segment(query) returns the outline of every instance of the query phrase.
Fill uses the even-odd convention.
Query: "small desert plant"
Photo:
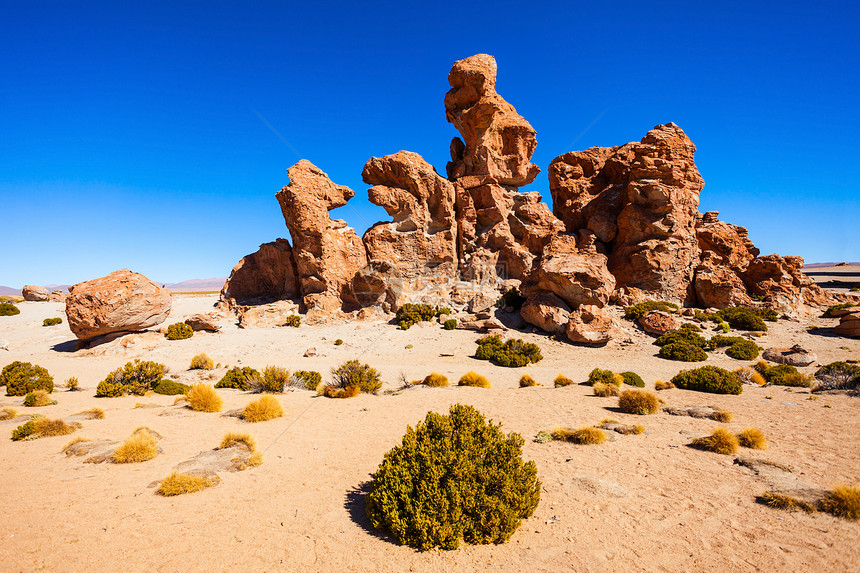
[[[58,325],[63,323],[62,319],[58,317],[54,317],[56,318],[47,318],[43,320],[43,325],[44,327],[48,327]]]
[[[291,385],[297,385],[302,386],[310,390],[316,391],[322,380],[322,377],[320,373],[315,371],[309,371],[299,370],[293,372],[291,379]]]
[[[772,311],[761,310],[742,307],[729,307],[718,312],[717,314],[734,329],[738,330],[755,331],[767,331],[768,329],[764,322],[763,318],[773,321],[776,320],[776,313]]]
[[[163,379],[154,387],[154,392],[161,395],[179,395],[184,394],[189,390],[189,386],[183,383],[167,379]]]
[[[49,393],[53,392],[53,378],[45,368],[26,362],[15,361],[5,366],[0,373],[0,386],[6,386],[8,396],[23,396],[36,390],[43,390]]]
[[[743,339],[739,341],[734,342],[726,352],[727,355],[738,360],[751,360],[757,358],[761,349],[761,348],[752,341]]]
[[[183,322],[180,322],[169,325],[165,333],[166,338],[169,340],[178,340],[191,338],[193,336],[194,332],[193,328],[189,325]]]
[[[705,366],[691,370],[683,370],[671,379],[671,383],[677,387],[683,389],[722,394],[740,394],[743,389],[741,381],[734,373],[715,366]]]
[[[290,327],[297,328],[301,325],[301,316],[297,314],[293,314],[288,316],[285,321],[284,326]]]
[[[75,377],[71,377],[66,380],[64,384],[65,388],[69,391],[76,391],[80,390],[79,384],[79,380]]]
[[[256,392],[282,393],[284,389],[291,379],[289,371],[283,367],[273,366],[267,366],[263,371],[262,377],[255,386],[251,389]]]
[[[332,377],[334,382],[334,386],[340,388],[357,387],[363,392],[372,393],[378,391],[382,385],[381,374],[375,369],[366,364],[361,363],[357,360],[351,360],[344,363],[337,368],[332,370]]]
[[[813,505],[794,497],[769,491],[757,498],[757,502],[771,508],[792,511],[802,510],[808,513],[814,513],[815,509]]]
[[[0,302],[0,316],[12,316],[17,315],[21,312],[14,304],[7,302]]]
[[[265,395],[258,399],[249,403],[244,409],[240,417],[249,422],[259,422],[268,420],[283,416],[283,409],[279,400],[273,396]]]
[[[737,435],[739,445],[746,448],[763,450],[767,448],[767,441],[763,433],[759,429],[750,427],[745,429]]]
[[[595,368],[589,373],[588,382],[591,386],[598,382],[620,386],[623,382],[623,377],[619,374],[613,372],[609,370]]]
[[[458,322],[457,320],[452,318],[453,319],[448,319],[443,322],[443,328],[446,330],[455,330],[457,326]]]
[[[678,309],[678,305],[677,304],[665,301],[645,301],[625,308],[625,312],[624,317],[629,320],[636,320],[648,313],[655,310],[671,313]]]
[[[806,375],[798,371],[796,367],[786,364],[762,367],[760,362],[756,364],[756,368],[770,384],[795,387],[810,387],[813,379],[812,375]]]
[[[538,385],[534,378],[528,374],[524,374],[519,381],[519,387],[532,387]]]
[[[730,411],[726,410],[718,409],[714,409],[713,413],[709,417],[709,418],[722,423],[730,423],[733,419],[733,415]]]
[[[829,491],[819,502],[819,508],[820,510],[845,519],[856,520],[860,519],[860,487],[845,485],[840,485]]]
[[[197,411],[208,412],[220,412],[224,402],[211,386],[201,383],[191,385],[185,395],[187,399],[189,408]]]
[[[605,397],[617,396],[620,392],[619,386],[611,383],[596,382],[592,385],[594,396]]]
[[[620,374],[623,380],[624,384],[636,387],[643,388],[645,387],[645,383],[643,379],[637,374],[633,372],[627,371]]]
[[[733,371],[743,383],[753,383],[763,387],[767,383],[766,379],[757,370],[747,367],[741,367]]]
[[[574,381],[567,377],[559,373],[554,380],[554,387],[563,387],[568,386],[574,384]]]
[[[469,371],[460,378],[458,382],[458,386],[468,386],[486,388],[490,388],[491,386],[490,381],[485,377],[473,371]]]
[[[23,400],[23,405],[26,407],[39,407],[57,404],[57,401],[51,399],[49,394],[43,390],[35,390],[35,391],[28,393]]]
[[[338,339],[335,340],[334,343],[335,346],[339,346],[343,344],[344,341],[343,340],[338,338]]]
[[[218,449],[225,449],[234,446],[240,445],[246,448],[252,453],[256,451],[256,442],[254,438],[247,433],[229,432],[224,437]]]
[[[3,421],[13,419],[18,416],[18,411],[11,407],[3,407],[0,411],[0,421]]]
[[[444,375],[433,372],[425,377],[422,382],[422,384],[432,387],[441,387],[450,385],[448,379]]]
[[[73,433],[81,424],[68,424],[61,420],[53,420],[43,417],[39,417],[29,421],[15,429],[12,434],[12,440],[16,441],[24,439],[33,439],[43,437],[47,437],[65,435]]]
[[[718,326],[723,333],[728,333],[731,329],[730,325],[728,323],[724,322],[719,322]]]
[[[105,413],[103,409],[96,407],[76,413],[78,415],[82,415],[91,420],[96,419],[105,419]]]
[[[818,369],[814,375],[819,384],[819,389],[849,389],[858,387],[860,384],[860,366],[842,361],[827,364]]]
[[[401,329],[406,330],[419,322],[430,321],[442,314],[450,314],[450,309],[442,309],[424,304],[419,304],[407,303],[396,310],[396,319]]]
[[[709,341],[700,334],[700,329],[694,325],[688,323],[683,325],[678,329],[670,331],[660,336],[654,340],[653,344],[657,346],[664,347],[671,344],[678,344],[683,343],[704,349],[708,347]]]
[[[146,428],[139,428],[121,445],[114,451],[113,458],[113,463],[136,463],[150,460],[156,457],[158,453],[157,441],[154,435]]]
[[[219,382],[215,384],[215,388],[232,388],[246,391],[250,389],[252,381],[262,378],[258,370],[250,367],[234,367],[226,372]]]
[[[126,393],[141,395],[158,384],[165,374],[165,366],[160,363],[136,359],[132,362],[128,362],[122,367],[111,372],[97,387],[96,397],[111,397],[120,396]]]
[[[541,486],[534,463],[522,461],[523,439],[516,433],[505,435],[498,426],[486,421],[482,414],[470,406],[454,404],[446,416],[429,411],[424,421],[414,429],[409,427],[400,445],[389,451],[372,478],[366,498],[366,514],[375,528],[388,531],[401,543],[422,550],[434,548],[457,549],[461,539],[471,544],[505,542],[513,535],[522,520],[531,516],[538,504]]]
[[[654,414],[659,410],[659,401],[656,395],[650,392],[643,390],[625,390],[619,394],[619,408],[626,413],[641,415]]]
[[[502,342],[501,335],[495,334],[485,336],[477,341],[478,347],[474,356],[481,360],[489,360],[500,366],[507,367],[521,367],[531,363],[536,363],[543,359],[540,349],[536,344],[524,342],[520,339],[512,339]]]
[[[324,397],[342,399],[351,398],[359,395],[362,392],[358,386],[351,386],[344,388],[330,385],[326,385],[322,387]]]
[[[574,430],[567,428],[556,428],[550,434],[554,440],[567,441],[582,445],[599,444],[603,442],[607,439],[605,432],[600,429],[591,426],[587,426]]]
[[[737,336],[732,336],[714,335],[708,342],[708,348],[713,349],[724,347],[729,347],[738,342],[746,341],[747,339]]]
[[[172,496],[196,492],[206,488],[217,484],[221,479],[216,475],[211,476],[174,472],[164,479],[157,490],[157,493],[163,496]]]
[[[692,362],[697,362],[707,360],[707,353],[701,347],[683,342],[676,342],[667,344],[661,348],[658,354],[661,358],[677,361]]]
[[[835,318],[834,313],[836,311],[842,310],[856,306],[860,306],[856,303],[847,302],[829,306],[827,309],[821,316],[823,318]]]
[[[664,390],[676,388],[676,386],[671,382],[664,382],[658,379],[655,383],[655,390],[659,391]]]
[[[716,428],[710,436],[693,439],[691,445],[700,449],[726,455],[735,453],[739,444],[738,439],[725,428]]]
[[[206,353],[201,353],[194,356],[191,361],[190,365],[190,369],[197,369],[210,370],[214,368],[214,362]]]

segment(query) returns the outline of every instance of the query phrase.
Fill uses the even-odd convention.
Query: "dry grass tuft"
[[[190,369],[197,369],[210,370],[214,368],[214,362],[206,353],[201,353],[194,356],[191,361],[190,365]]]
[[[91,439],[79,436],[73,439],[68,443],[64,446],[61,452],[66,454],[68,456],[73,454],[68,450],[74,445],[79,443],[92,441]]]
[[[588,426],[574,430],[567,428],[556,428],[551,433],[551,437],[555,440],[566,441],[582,445],[597,444],[604,442],[607,438],[606,433],[595,427]]]
[[[856,520],[860,519],[860,487],[856,486],[841,485],[834,488],[823,497],[819,502],[819,508],[820,510],[845,519]]]
[[[157,493],[164,496],[172,496],[196,492],[216,484],[221,480],[217,475],[211,476],[205,476],[183,473],[174,472],[162,481]]]
[[[709,417],[714,420],[723,423],[730,423],[733,419],[733,415],[730,411],[717,409],[714,409],[714,411]]]
[[[767,449],[767,441],[763,433],[759,429],[750,427],[740,432],[737,436],[740,446],[747,448],[763,450]]]
[[[262,454],[261,452],[254,452],[249,458],[247,464],[254,467],[261,465],[263,461]]]
[[[351,398],[357,396],[362,392],[359,386],[348,386],[344,388],[338,386],[326,385],[322,387],[322,393],[325,397],[332,398],[338,398],[342,399]]]
[[[747,367],[741,367],[733,371],[737,374],[741,381],[745,383],[753,383],[763,387],[768,382],[760,372],[761,368],[767,369],[768,367],[767,363],[760,361],[753,368]],[[764,367],[760,365],[764,363]]]
[[[726,455],[735,453],[739,445],[737,438],[727,430],[723,428],[716,428],[710,436],[699,438],[695,438],[690,444],[700,449]]]
[[[105,419],[105,413],[103,409],[96,407],[90,409],[79,412],[75,415],[81,415],[86,417],[84,418],[90,420],[99,419]]]
[[[256,443],[253,437],[246,433],[229,432],[224,437],[218,449],[223,449],[238,445],[244,446],[246,448],[251,452],[256,452]]]
[[[554,380],[554,387],[563,387],[571,385],[574,383],[571,379],[559,373]]]
[[[158,450],[156,437],[146,428],[139,428],[121,445],[114,452],[112,461],[115,463],[135,463],[147,461],[157,456]]]
[[[519,387],[533,387],[539,385],[532,376],[528,375],[529,374],[524,374],[519,381]]]
[[[279,417],[283,416],[284,412],[281,403],[276,397],[269,395],[263,395],[258,399],[249,403],[242,412],[241,418],[249,422],[258,422],[270,420]]]
[[[626,390],[620,393],[618,406],[623,412],[632,414],[643,415],[653,414],[657,412],[660,405],[657,396],[650,392],[643,390]]]
[[[34,419],[35,433],[40,434],[41,437],[45,437],[67,435],[73,432],[77,429],[81,427],[81,425],[76,423],[68,424],[61,420],[52,420],[45,418]]]
[[[440,387],[449,386],[449,381],[444,375],[434,372],[424,378],[422,382],[425,385],[432,387]]]
[[[459,380],[457,385],[462,386],[468,386],[486,388],[490,388],[491,386],[490,381],[485,377],[473,371],[465,373]]]
[[[816,510],[812,505],[797,498],[769,491],[763,494],[762,496],[758,497],[756,501],[771,508],[792,511],[802,510],[808,513],[814,513]]]
[[[221,411],[223,404],[223,400],[216,392],[213,387],[202,383],[197,383],[190,386],[185,396],[191,409],[204,412],[217,412]]]
[[[592,387],[594,395],[602,397],[606,397],[617,396],[620,391],[619,386],[611,383],[595,382]]]
[[[655,390],[659,391],[662,390],[673,389],[677,387],[671,382],[664,382],[658,379],[655,383]]]
[[[53,400],[48,392],[42,389],[38,389],[27,394],[23,401],[23,405],[27,407],[39,407],[57,404],[57,401]]]
[[[3,407],[0,411],[0,421],[9,420],[14,418],[18,416],[18,411],[11,407]]]

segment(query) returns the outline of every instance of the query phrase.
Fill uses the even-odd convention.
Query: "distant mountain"
[[[163,285],[168,289],[175,292],[188,292],[211,291],[220,291],[228,278],[210,278],[208,279],[192,279],[177,283],[170,283]]]
[[[826,262],[824,263],[817,263],[807,264],[802,268],[806,269],[825,268],[840,266],[860,266],[860,262]]]
[[[21,295],[22,293],[21,289],[16,289],[9,287],[0,285],[0,295]]]

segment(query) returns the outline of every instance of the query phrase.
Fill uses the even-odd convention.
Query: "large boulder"
[[[841,316],[839,325],[836,326],[833,331],[835,334],[847,337],[860,337],[860,311]]]
[[[307,160],[301,160],[287,170],[291,182],[276,194],[293,241],[292,253],[296,268],[300,292],[306,309],[317,309],[327,312],[350,310],[360,306],[351,290],[352,280],[356,273],[367,265],[367,258],[363,242],[344,220],[332,220],[327,211],[343,206],[355,195],[349,187],[334,184],[325,173]]]
[[[278,300],[295,298],[298,294],[295,265],[292,258],[292,250],[287,240],[280,238],[273,242],[262,244],[257,252],[244,257],[235,265],[221,292],[221,299],[231,305],[264,303]]]
[[[552,292],[539,290],[532,293],[523,304],[520,311],[524,321],[552,334],[563,334],[569,321],[570,308],[565,302]]]
[[[569,340],[575,343],[595,345],[602,345],[619,337],[621,333],[610,316],[599,307],[592,305],[583,305],[570,313],[569,321],[566,327],[566,333]]]
[[[140,274],[123,268],[104,277],[76,284],[69,288],[70,293],[66,300],[66,313],[70,330],[81,340],[117,332],[138,331],[160,324],[166,320],[171,310],[171,295],[169,291]]]
[[[677,318],[665,312],[656,310],[647,313],[640,317],[637,322],[645,332],[656,336],[660,336],[670,331],[679,329],[681,325],[681,321]]]
[[[835,303],[835,298],[820,287],[810,278],[801,271],[804,261],[802,257],[792,256],[782,257],[775,254],[754,258],[741,276],[748,290],[762,299],[771,307],[790,316],[800,315],[807,306],[819,307]]]
[[[729,266],[723,266],[710,258],[700,264],[696,271],[694,283],[698,305],[704,308],[714,308],[721,309],[732,306],[749,306],[753,303],[747,293],[746,287],[738,275]]]
[[[615,279],[608,269],[606,256],[596,252],[580,251],[577,247],[575,238],[568,235],[558,235],[553,238],[544,250],[543,256],[535,269],[526,280],[523,289],[524,293],[531,293],[537,290],[551,291],[573,308],[583,305],[594,305],[602,308],[609,300],[615,287]]]
[[[25,301],[47,301],[50,295],[49,291],[43,287],[32,285],[25,285],[22,290],[22,294]]]
[[[768,348],[762,353],[762,359],[780,364],[786,364],[797,367],[805,367],[817,362],[818,358],[816,354],[806,349],[799,345],[796,345],[790,348]]]

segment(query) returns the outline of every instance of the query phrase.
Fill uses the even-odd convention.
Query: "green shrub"
[[[226,372],[224,376],[215,384],[215,388],[232,388],[246,391],[250,389],[252,381],[262,378],[260,374],[256,369],[249,367],[235,367]]]
[[[776,313],[773,311],[762,310],[743,307],[729,307],[718,312],[717,314],[734,329],[750,331],[767,331],[768,329],[763,320],[763,316],[768,317],[768,320],[776,321]]]
[[[677,388],[720,394],[740,394],[743,389],[741,381],[735,373],[726,370],[715,366],[705,366],[690,370],[683,370],[673,377],[671,381]]]
[[[21,312],[14,304],[6,302],[2,302],[0,305],[0,316],[10,316],[17,315]]]
[[[847,302],[829,306],[827,309],[821,316],[823,318],[835,318],[833,313],[836,311],[845,309],[857,306],[860,306],[856,303]]]
[[[344,341],[341,339],[337,339],[334,341],[334,345],[337,346],[338,346],[342,345]]]
[[[691,362],[703,361],[707,359],[707,353],[699,346],[683,342],[676,342],[667,344],[661,348],[658,354],[661,358],[678,361]]]
[[[681,343],[692,345],[701,348],[706,348],[708,345],[708,340],[701,336],[697,328],[692,325],[686,324],[678,329],[670,331],[665,334],[658,337],[652,344],[662,347],[670,344]]]
[[[97,387],[96,397],[114,397],[129,393],[142,396],[146,391],[155,387],[163,377],[166,367],[160,363],[136,359],[132,362],[128,362],[122,367],[111,372]]]
[[[291,383],[295,383],[313,391],[316,391],[322,380],[321,373],[314,371],[309,371],[299,370],[293,372],[291,379]]]
[[[23,400],[23,405],[26,407],[39,407],[43,406],[54,405],[58,403],[56,400],[52,400],[47,392],[43,390],[35,390],[35,391],[28,393]]]
[[[45,368],[26,362],[15,361],[5,366],[0,373],[0,386],[6,386],[8,396],[23,396],[36,390],[43,390],[49,393],[53,392],[53,378]]]
[[[400,543],[421,550],[434,548],[457,549],[461,539],[470,544],[503,543],[513,535],[522,520],[532,515],[539,502],[541,486],[534,463],[522,461],[523,438],[516,433],[506,434],[471,406],[454,404],[446,416],[429,411],[424,421],[414,429],[409,427],[400,445],[387,452],[382,463],[373,475],[366,498],[366,514],[375,528],[390,532]]]
[[[517,287],[512,287],[505,291],[495,305],[498,308],[503,308],[509,306],[517,310],[521,308],[526,299],[526,298],[521,295]]]
[[[737,336],[732,336],[714,335],[708,342],[708,348],[713,349],[724,347],[729,347],[737,342],[746,341],[747,339]]]
[[[201,353],[194,356],[191,361],[190,365],[190,369],[197,369],[210,370],[214,368],[214,362],[206,353]]]
[[[166,338],[169,340],[177,340],[186,339],[192,337],[194,333],[193,327],[183,322],[180,322],[169,325],[165,333]]]
[[[57,317],[55,318],[47,318],[43,320],[43,326],[46,327],[62,324],[62,318]]]
[[[624,384],[636,387],[642,388],[646,387],[644,381],[638,374],[629,371],[627,372],[623,372],[620,374],[623,380]]]
[[[760,371],[769,384],[785,386],[800,387],[809,387],[813,377],[805,375],[798,371],[795,366],[784,364],[777,364],[779,365],[770,366]]]
[[[648,313],[655,310],[671,313],[678,309],[678,305],[667,301],[645,301],[635,305],[625,308],[625,318],[631,320],[636,320]]]
[[[819,384],[819,389],[850,389],[860,386],[860,366],[841,361],[825,365],[818,369],[814,375]]]
[[[730,357],[740,360],[752,360],[758,357],[761,348],[753,342],[749,340],[742,339],[733,343],[726,353]]]
[[[854,286],[849,289],[849,292],[856,292],[860,291],[860,287]]]
[[[11,436],[12,441],[19,441],[24,439],[32,435],[35,431],[35,422],[31,420],[14,429]]]
[[[154,387],[154,392],[158,394],[171,396],[184,394],[188,391],[189,387],[188,385],[175,381],[167,379],[163,379]]]
[[[597,383],[611,384],[619,387],[623,382],[623,377],[620,375],[615,373],[610,370],[595,368],[590,373],[588,379],[588,384],[593,385]]]
[[[443,325],[444,329],[449,330],[455,330],[457,326],[458,323],[456,319],[449,319],[444,321]]]
[[[252,389],[256,392],[282,393],[285,387],[290,381],[290,374],[288,370],[284,368],[275,366],[268,366],[263,370],[262,377],[257,385]]]
[[[722,332],[727,333],[730,331],[730,326],[728,323],[724,322],[720,322],[718,325]]]
[[[501,335],[495,334],[486,336],[478,340],[478,348],[474,357],[483,360],[489,360],[501,366],[508,367],[521,367],[531,363],[537,363],[543,358],[539,347],[535,344],[525,342],[519,339],[512,339],[502,342]]]
[[[288,316],[285,320],[284,326],[298,328],[301,324],[301,316],[297,314],[293,314]]]
[[[419,322],[432,320],[438,316],[444,314],[450,314],[450,309],[435,307],[425,304],[419,304],[407,303],[396,310],[396,319],[401,329],[406,330],[415,324]]]
[[[335,387],[340,388],[358,387],[362,392],[371,393],[378,391],[382,387],[381,374],[375,369],[366,364],[362,364],[357,360],[351,360],[344,363],[336,369],[332,369],[332,376]]]

